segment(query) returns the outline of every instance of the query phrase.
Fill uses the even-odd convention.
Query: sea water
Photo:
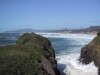
[[[15,43],[17,39],[20,35],[20,33],[0,33],[0,45],[4,45],[15,44]]]
[[[95,36],[96,35],[77,34],[71,34],[55,33],[36,33],[41,35],[45,37],[46,37],[50,40],[55,51],[57,63],[57,66],[60,71],[62,74],[63,75],[97,75],[97,68],[95,67],[93,62],[88,65],[82,65],[81,62],[80,64],[78,60],[80,55],[81,48],[83,47],[91,41]],[[0,45],[16,44],[15,43],[16,41],[20,35],[20,34],[13,33],[15,34],[9,33],[10,34],[6,33],[8,34],[2,33],[4,34],[0,34]]]
[[[78,60],[80,55],[81,48],[83,47],[91,41],[96,35],[78,34],[69,34],[53,33],[48,33],[50,34],[46,33],[48,34],[44,33],[44,35],[42,32],[42,35],[49,38],[52,43],[52,45],[55,50],[56,55],[56,59],[58,63],[58,67],[59,69],[62,73],[62,75],[97,75],[97,69],[94,64],[93,62],[88,65],[82,65],[81,62],[80,64]]]

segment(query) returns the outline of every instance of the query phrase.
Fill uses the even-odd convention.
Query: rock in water
[[[81,49],[81,53],[80,56],[79,61],[84,64],[88,64],[93,61],[96,67],[98,67],[98,75],[100,75],[100,32],[98,32],[96,37],[87,45]]]
[[[57,63],[55,59],[55,55],[54,50],[51,45],[50,41],[46,38],[43,37],[39,35],[37,35],[34,33],[27,33],[23,34],[16,42],[16,45],[2,46],[0,48],[0,75],[60,75],[60,74],[57,68]]]

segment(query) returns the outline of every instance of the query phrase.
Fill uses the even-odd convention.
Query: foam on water
[[[69,55],[64,55],[58,56],[56,57],[58,62],[58,67],[62,72],[62,68],[64,68],[63,72],[67,74],[68,75],[97,75],[97,68],[93,65],[95,64],[91,63],[88,65],[83,65],[78,62],[79,54],[71,54]],[[59,64],[60,64],[60,65],[59,66]],[[61,68],[61,66],[62,66],[62,67]]]
[[[79,45],[81,46],[79,47],[75,47],[74,49],[74,47],[68,50],[70,51],[72,51],[72,52],[68,54],[68,51],[67,52],[62,50],[62,53],[60,55],[56,55],[56,58],[58,63],[58,67],[60,71],[62,71],[67,75],[97,75],[97,68],[95,67],[93,62],[88,65],[83,65],[78,62],[78,60],[82,46],[80,45],[83,45],[83,46],[89,43],[95,36],[96,35],[92,35],[80,34],[68,34],[54,33],[38,33],[44,36],[45,37],[61,38],[70,39],[76,42],[72,42],[71,45]]]
[[[92,39],[92,38],[96,36],[94,35],[82,34],[71,34],[59,33],[36,33],[39,34],[45,37],[51,37],[64,38],[74,38],[72,39],[81,38]]]
[[[59,49],[54,51],[56,52],[56,58],[58,63],[58,67],[60,71],[65,73],[67,75],[97,75],[97,69],[94,65],[93,63],[88,64],[90,65],[85,65],[79,64],[78,60],[77,59],[79,58],[80,52],[82,47],[90,42],[95,36],[95,35],[79,34],[72,34],[56,33],[36,33],[41,35],[42,35],[42,36],[50,38],[48,39],[52,38],[54,40],[52,41],[51,39],[51,41],[53,45],[53,47],[55,47],[55,49]],[[14,34],[10,33],[12,34],[1,34],[0,37],[1,41],[0,39],[0,44],[10,44],[15,43],[16,40],[19,36],[19,34]],[[54,46],[58,46],[56,47]],[[66,47],[67,46],[69,47]]]

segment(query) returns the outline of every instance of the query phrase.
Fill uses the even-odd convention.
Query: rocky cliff
[[[98,75],[100,75],[100,32],[98,32],[97,35],[89,44],[82,48],[79,60],[81,62],[84,64],[89,64],[90,62],[94,62],[95,65],[98,69]]]
[[[16,41],[16,45],[2,46],[0,48],[0,75],[60,75],[60,74],[57,68],[57,63],[55,59],[55,55],[54,50],[51,45],[50,41],[46,38],[43,37],[39,35],[37,35],[33,33],[26,33],[24,34]]]

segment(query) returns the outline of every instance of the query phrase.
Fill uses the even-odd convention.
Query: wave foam
[[[51,37],[64,38],[82,38],[93,39],[96,35],[83,34],[73,34],[61,33],[36,33],[39,34],[45,37]]]
[[[56,57],[58,62],[58,68],[61,70],[62,70],[61,66],[59,66],[59,64],[62,64],[62,62],[65,66],[65,68],[63,72],[64,72],[68,75],[97,75],[97,68],[93,65],[95,64],[91,63],[88,65],[83,65],[79,63],[77,59],[78,59],[79,55],[80,54],[72,54],[68,55],[64,55],[58,56]],[[64,67],[64,66],[63,65],[63,67]]]
[[[56,58],[58,63],[58,67],[61,72],[63,71],[66,75],[97,75],[97,68],[95,67],[93,62],[88,65],[83,65],[79,63],[77,59],[79,58],[79,53],[81,49],[82,45],[81,47],[82,44],[83,46],[89,43],[96,35],[82,34],[69,34],[55,33],[37,33],[45,37],[61,38],[70,39],[72,40],[71,45],[80,45],[80,46],[74,48],[74,47],[69,49],[69,51],[72,51],[69,55],[67,50],[67,54],[65,49],[65,52],[63,49],[62,52],[60,55],[55,54],[57,55]]]

